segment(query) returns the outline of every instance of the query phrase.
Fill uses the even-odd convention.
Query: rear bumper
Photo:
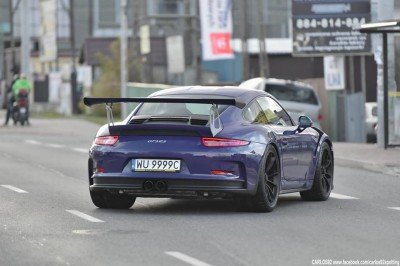
[[[186,197],[195,197],[205,195],[205,193],[211,196],[213,195],[230,194],[252,194],[252,192],[246,188],[246,182],[242,180],[215,180],[193,179],[168,179],[164,178],[160,179],[152,178],[130,178],[122,177],[118,178],[114,177],[104,177],[98,178],[94,177],[92,180],[93,182],[90,186],[90,191],[105,191],[113,193],[126,193],[134,196],[147,197],[177,197],[181,196]],[[162,189],[158,189],[156,185],[159,182],[166,186]],[[153,184],[153,188],[146,187],[145,182],[149,181]]]

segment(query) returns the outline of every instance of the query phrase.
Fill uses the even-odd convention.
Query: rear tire
[[[257,190],[256,194],[252,196],[239,196],[235,197],[235,201],[237,206],[239,210],[250,210],[258,212],[271,212],[276,206],[279,198],[281,178],[280,163],[277,151],[273,146],[269,146],[266,151],[264,157],[265,158],[259,174]]]
[[[328,199],[333,188],[333,172],[334,168],[333,163],[333,155],[330,147],[328,143],[324,142],[321,147],[317,168],[314,176],[313,187],[309,190],[300,192],[301,198],[308,201],[324,201]]]
[[[96,207],[100,208],[121,209],[127,209],[131,208],[134,203],[136,199],[136,197],[126,196],[128,195],[113,194],[106,192],[100,192],[90,191],[90,195],[93,203]]]

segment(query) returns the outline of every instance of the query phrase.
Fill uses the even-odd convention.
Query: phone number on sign
[[[354,17],[356,18],[326,18],[318,19],[300,18],[295,20],[295,24],[296,28],[301,29],[310,29],[321,28],[325,29],[332,28],[351,28],[349,29],[357,28],[362,24],[366,24],[366,19],[364,18],[360,18]]]

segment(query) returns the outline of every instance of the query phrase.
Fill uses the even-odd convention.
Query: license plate
[[[180,172],[181,162],[180,160],[160,159],[135,159],[133,160],[132,161],[132,170],[135,171],[139,171],[146,172],[144,171],[159,172]]]
[[[25,114],[26,112],[26,108],[21,108],[20,111],[21,113]]]

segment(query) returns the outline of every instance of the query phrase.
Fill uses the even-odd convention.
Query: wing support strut
[[[209,119],[210,127],[213,137],[214,137],[223,130],[223,126],[221,121],[220,116],[218,109],[218,105],[213,103],[210,109],[210,117]]]
[[[114,118],[112,108],[113,104],[111,103],[107,103],[105,104],[107,115],[108,126],[114,126]]]

